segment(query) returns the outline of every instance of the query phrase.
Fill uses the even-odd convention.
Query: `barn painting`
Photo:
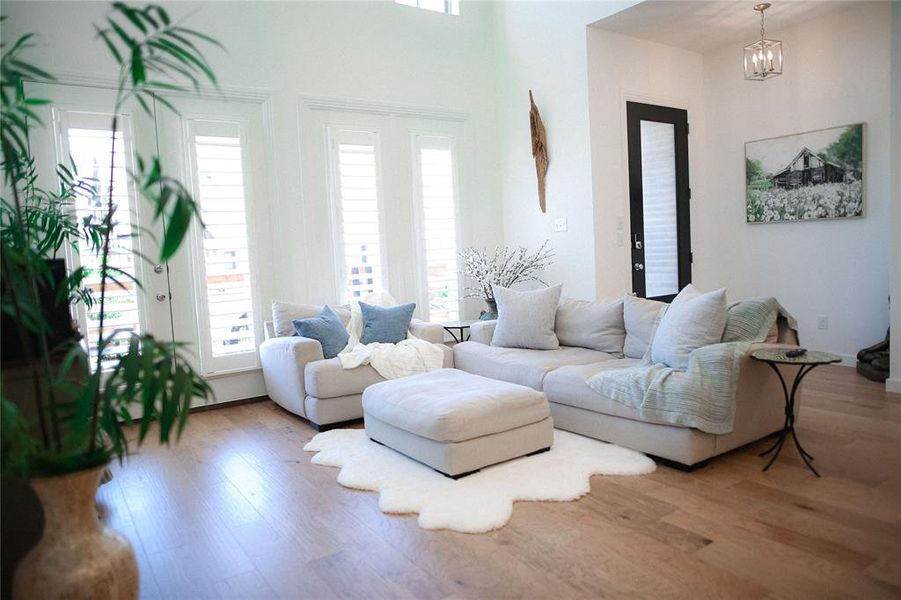
[[[856,217],[863,216],[863,123],[805,133],[753,141],[745,144],[746,188],[746,215],[748,223],[759,223]]]

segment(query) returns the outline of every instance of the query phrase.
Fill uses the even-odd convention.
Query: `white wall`
[[[890,378],[887,382],[887,390],[901,394],[901,3],[895,1],[892,5],[892,89],[891,96],[892,118],[891,141],[892,161],[892,187],[891,192],[892,200],[891,251],[891,328],[894,333],[890,347],[891,365]]]
[[[186,23],[215,37],[227,47],[228,53],[207,53],[223,87],[263,92],[270,94],[274,207],[271,215],[273,236],[275,295],[285,299],[315,302],[336,300],[317,296],[323,286],[308,286],[307,281],[334,277],[334,271],[308,243],[320,244],[328,212],[308,210],[326,203],[325,196],[305,197],[302,193],[303,162],[300,155],[298,118],[301,97],[359,98],[378,103],[435,108],[464,113],[472,154],[460,157],[461,167],[469,183],[467,196],[462,199],[462,237],[467,244],[493,244],[502,237],[501,214],[496,173],[493,41],[493,8],[488,3],[464,2],[459,16],[451,16],[387,2],[176,2],[164,3],[175,18],[193,13]],[[109,4],[101,2],[31,2],[3,2],[5,39],[19,32],[34,31],[41,35],[32,56],[37,64],[50,65],[52,73],[109,76],[115,71],[91,25],[101,22]]]
[[[694,177],[699,193],[692,229],[700,234],[695,249],[695,279],[702,288],[726,285],[732,298],[774,294],[798,319],[802,344],[835,352],[851,361],[858,350],[883,339],[888,323],[890,220],[890,7],[888,3],[862,3],[850,10],[832,12],[794,29],[772,33],[785,44],[784,75],[767,82],[744,81],[736,47],[727,47],[704,55],[705,142],[710,160]],[[861,218],[812,222],[750,225],[745,223],[743,142],[859,122],[865,122],[865,215]],[[829,330],[817,330],[818,315],[828,316]]]
[[[584,298],[595,298],[595,258],[588,117],[588,70],[586,48],[586,26],[635,2],[496,2],[497,102],[498,148],[500,160],[500,190],[504,214],[504,242],[534,247],[549,238],[556,253],[556,262],[545,275],[549,283],[564,283],[563,295]],[[535,166],[531,153],[528,89],[533,93],[547,131],[550,164],[547,176],[547,214],[542,214],[538,205]],[[552,226],[557,218],[567,218],[568,231],[555,233]]]
[[[628,166],[626,135],[625,103],[629,100],[687,109],[691,130],[689,137],[689,166],[691,186],[694,191],[703,163],[703,145],[696,142],[703,139],[702,56],[694,52],[633,38],[594,27],[588,29],[588,55],[593,193],[596,258],[596,286],[599,297],[616,297],[632,291],[630,243]],[[695,248],[703,235],[694,225],[696,205],[692,202],[692,242]]]
[[[624,227],[628,235],[628,193],[624,115],[626,98],[633,96],[688,109],[691,126],[690,145],[692,201],[691,218],[694,282],[704,290],[727,286],[731,300],[766,294],[775,296],[798,318],[803,345],[837,352],[850,362],[859,349],[883,339],[888,323],[890,188],[889,92],[890,34],[889,3],[862,3],[849,11],[834,11],[794,29],[771,33],[785,43],[785,75],[763,83],[743,80],[739,43],[701,55],[592,28],[589,33],[589,73],[598,293],[606,296],[631,290],[627,236],[624,247],[617,246],[617,218],[626,215]],[[744,183],[744,142],[748,141],[865,121],[866,201],[864,218],[814,222],[750,225],[745,222]],[[818,315],[828,316],[829,330],[817,330]]]

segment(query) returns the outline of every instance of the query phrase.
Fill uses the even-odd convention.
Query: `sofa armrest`
[[[490,345],[491,343],[497,322],[496,320],[487,320],[485,321],[477,321],[470,326],[470,334],[469,341]]]
[[[304,372],[306,364],[324,359],[321,344],[315,340],[299,336],[272,337],[261,343],[259,348],[261,364],[267,393],[273,401],[295,414],[305,416],[304,403],[306,395],[304,383]]]
[[[418,319],[412,319],[409,330],[414,337],[430,342],[440,344],[444,342],[445,336],[445,330],[441,324],[425,322]]]

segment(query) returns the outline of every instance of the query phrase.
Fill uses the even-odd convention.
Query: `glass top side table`
[[[459,320],[455,321],[445,322],[441,324],[446,331],[452,336],[455,342],[459,343],[470,339],[468,334],[464,340],[464,334],[476,320]]]
[[[768,348],[757,350],[751,353],[752,358],[766,363],[775,371],[781,383],[785,398],[785,420],[783,428],[776,443],[770,448],[759,455],[764,456],[773,453],[769,461],[763,469],[764,472],[770,468],[779,454],[789,434],[792,437],[799,453],[807,467],[818,477],[821,477],[812,464],[814,457],[804,450],[800,443],[794,426],[795,418],[794,413],[795,395],[802,380],[811,370],[820,365],[841,362],[841,357],[827,352],[808,350],[805,354],[795,357],[786,356],[785,352],[792,348]],[[779,364],[799,366],[790,390],[779,368]]]

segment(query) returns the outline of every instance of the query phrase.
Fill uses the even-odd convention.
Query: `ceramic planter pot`
[[[95,507],[95,496],[105,465],[65,475],[32,479],[31,485],[40,500],[44,515],[43,535],[37,545],[28,552],[16,571],[13,580],[13,600],[37,599],[48,600],[64,598],[74,600],[131,600],[138,596],[138,571],[133,549],[125,536],[103,526],[98,517]]]
[[[479,320],[496,320],[498,317],[496,300],[492,299],[485,299],[487,310],[483,311],[480,315]]]

